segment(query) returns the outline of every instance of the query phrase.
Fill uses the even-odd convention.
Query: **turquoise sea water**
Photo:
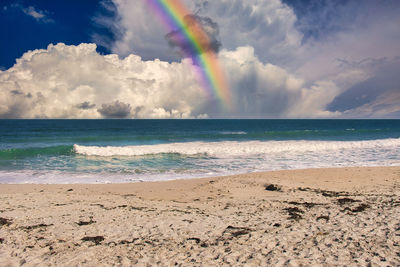
[[[0,120],[0,183],[108,183],[202,177],[268,170],[349,166],[379,166],[400,165],[400,120]]]

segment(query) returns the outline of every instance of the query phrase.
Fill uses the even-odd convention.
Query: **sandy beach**
[[[0,185],[0,266],[132,266],[351,266],[400,266],[400,167],[365,167],[357,168],[314,169],[257,173],[214,178],[123,184],[79,185]]]

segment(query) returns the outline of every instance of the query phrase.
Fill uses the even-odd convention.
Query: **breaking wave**
[[[130,146],[84,146],[76,144],[73,147],[76,154],[107,157],[114,156],[139,156],[161,154],[201,155],[220,157],[236,157],[252,155],[283,153],[319,152],[328,151],[332,152],[346,150],[368,149],[377,152],[383,149],[400,150],[400,139],[396,138],[387,139],[360,141],[297,141],[293,140],[287,141],[246,141],[242,142],[234,141],[208,142],[197,142],[175,143],[150,145]]]

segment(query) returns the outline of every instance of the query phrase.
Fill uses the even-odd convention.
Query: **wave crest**
[[[355,141],[261,141],[252,141],[240,142],[234,141],[212,142],[197,142],[175,143],[151,145],[133,146],[83,146],[75,144],[74,149],[75,153],[83,155],[94,156],[102,156],[106,157],[113,156],[139,156],[161,154],[201,155],[206,155],[219,157],[234,156],[242,156],[262,154],[268,154],[289,152],[314,152],[330,150],[333,151],[339,151],[345,149],[380,149],[384,148],[393,149],[400,149],[400,139],[383,139],[379,140]]]

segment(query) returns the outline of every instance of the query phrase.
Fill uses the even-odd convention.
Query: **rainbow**
[[[192,14],[180,0],[145,0],[150,8],[157,14],[163,24],[169,32],[179,33],[174,40],[179,43],[190,45],[189,49],[184,49],[186,56],[193,59],[193,65],[196,69],[198,79],[207,93],[209,97],[217,97],[224,108],[231,108],[231,97],[229,87],[223,70],[220,65],[216,54],[210,47],[210,38],[198,22],[192,20],[189,25],[187,19],[185,22],[185,16]]]

